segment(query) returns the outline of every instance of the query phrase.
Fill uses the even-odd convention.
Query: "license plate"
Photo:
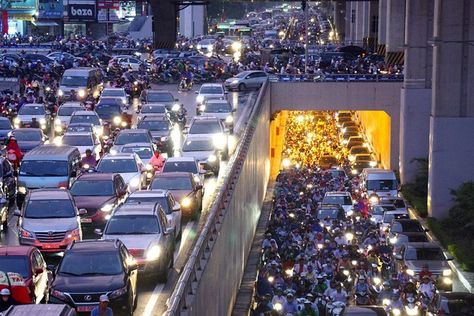
[[[77,312],[88,312],[92,311],[95,307],[95,305],[87,305],[83,306],[78,306],[77,308]]]
[[[90,218],[81,218],[81,223],[92,223],[92,219]]]
[[[42,247],[44,249],[58,249],[59,247],[59,245],[54,243],[49,243],[51,244],[43,244]]]

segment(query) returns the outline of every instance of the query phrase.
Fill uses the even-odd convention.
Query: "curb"
[[[459,267],[459,263],[455,260],[451,260],[447,262],[451,268],[456,274],[462,284],[470,293],[474,293],[474,287],[468,280],[464,274],[465,272]],[[429,228],[429,225],[427,225],[425,220],[418,215],[413,207],[408,207],[408,211],[411,216],[416,219],[421,223],[424,228]],[[426,233],[431,240],[439,244],[443,249],[445,254],[448,253],[436,237],[431,231],[429,231]]]

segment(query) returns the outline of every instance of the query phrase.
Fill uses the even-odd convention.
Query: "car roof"
[[[23,107],[44,107],[44,105],[39,103],[26,103],[21,106]]]
[[[73,133],[66,133],[62,136],[74,136],[72,137],[79,136],[91,136],[94,134],[91,132],[75,132]]]
[[[109,180],[109,181],[113,180],[116,176],[120,176],[119,174],[113,173],[104,173],[93,172],[89,173],[85,173],[80,175],[75,181],[84,180],[103,181]]]
[[[196,162],[196,159],[193,157],[169,157],[165,162],[181,162],[189,161]]]
[[[79,115],[91,115],[98,116],[96,112],[94,111],[89,111],[86,110],[82,111],[75,111],[72,115],[72,116]]]
[[[213,140],[213,138],[212,134],[188,134],[186,137],[185,141],[190,140]]]
[[[350,196],[350,193],[346,191],[329,191],[331,192],[327,192],[326,191],[325,196],[339,196],[341,195],[346,196]]]
[[[59,146],[55,145],[42,145],[37,147],[36,147],[27,153],[23,159],[24,160],[29,160],[29,158],[33,157],[33,160],[41,159],[50,160],[59,160],[57,159],[63,160],[64,158],[68,159],[67,157],[73,152],[78,150],[76,147],[64,145]]]
[[[171,94],[173,93],[169,90],[158,90],[152,89],[148,89],[144,91],[146,91],[146,93],[162,93]]]
[[[124,88],[112,87],[106,87],[108,88],[104,88],[103,91],[124,91],[125,93],[125,89]]]
[[[128,215],[151,215],[155,214],[158,210],[158,203],[150,202],[143,202],[145,203],[124,204],[119,207],[114,211],[113,216]]]
[[[65,107],[79,107],[83,108],[82,104],[79,102],[66,102],[59,106],[60,108]]]
[[[148,132],[148,130],[146,129],[124,129],[120,131],[119,134],[135,134],[140,133],[147,134]]]
[[[211,103],[225,103],[229,105],[230,105],[230,103],[227,99],[223,98],[208,98],[210,99],[206,99],[205,102],[206,104]]]
[[[101,160],[115,159],[117,158],[124,159],[131,159],[135,160],[135,153],[126,153],[118,152],[120,153],[110,154],[106,154],[103,158],[102,156]]]
[[[424,248],[437,248],[442,249],[442,247],[438,244],[434,242],[410,242],[406,243],[407,248],[408,247],[417,248],[415,249]]]
[[[39,128],[17,128],[12,131],[13,133],[20,132],[37,132],[42,130]]]
[[[218,83],[206,83],[202,84],[201,88],[204,87],[219,87],[223,88],[223,85]]]
[[[138,124],[143,121],[164,121],[169,122],[168,117],[167,117],[164,112],[163,115],[155,115],[157,114],[151,115],[147,115],[143,116],[139,123]]]
[[[197,121],[201,122],[205,122],[207,121],[212,122],[216,121],[220,122],[220,119],[214,116],[208,115],[204,115],[206,116],[199,116],[195,117],[192,119],[192,123],[193,123]]]
[[[46,189],[39,189],[33,190],[29,192],[29,199],[32,200],[38,200],[53,199],[68,200],[70,199],[70,195],[68,191],[63,189],[59,189],[50,188]]]
[[[171,178],[192,177],[192,173],[188,172],[166,172],[164,173],[159,173],[155,174],[154,179],[159,178]],[[155,191],[154,189],[153,191]]]
[[[139,143],[131,143],[123,145],[122,150],[123,148],[138,147],[151,147],[150,143],[146,142],[141,142]]]
[[[98,68],[88,67],[79,67],[75,68],[71,68],[64,71],[63,77],[65,74],[66,76],[71,75],[72,72],[75,75],[86,75],[90,72],[94,70],[98,70]]]
[[[121,242],[116,239],[108,239],[104,240],[84,240],[72,243],[66,251],[66,252],[100,252],[110,250],[116,250]]]
[[[11,256],[20,255],[27,255],[32,252],[35,248],[36,247],[28,246],[1,246],[0,249],[0,256],[4,256],[13,255]]]
[[[129,197],[134,197],[139,196],[148,197],[161,196],[165,196],[169,194],[169,191],[167,190],[157,189],[155,190],[150,190],[136,191],[130,194]]]

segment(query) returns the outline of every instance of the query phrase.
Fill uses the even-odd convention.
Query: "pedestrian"
[[[92,310],[90,314],[90,316],[113,316],[113,311],[108,305],[110,301],[107,295],[101,295],[99,299],[99,305]]]

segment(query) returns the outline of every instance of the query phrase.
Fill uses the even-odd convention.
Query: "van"
[[[17,204],[20,209],[28,190],[42,188],[69,188],[70,183],[72,182],[80,169],[81,157],[79,150],[77,148],[69,146],[44,145],[35,148],[25,155],[20,166],[18,178]]]
[[[388,170],[377,168],[364,168],[361,174],[361,179],[360,186],[361,184],[361,189],[368,197],[375,196],[378,201],[378,197],[390,196],[394,197],[398,196],[398,182],[396,178],[395,174],[392,170]]]
[[[58,92],[58,97],[66,97],[70,95],[73,90],[76,92],[78,99],[85,100],[88,96],[92,96],[95,98],[99,97],[103,88],[103,83],[104,79],[101,70],[97,68],[85,67],[75,68],[67,69],[64,73],[61,80],[60,85]]]

